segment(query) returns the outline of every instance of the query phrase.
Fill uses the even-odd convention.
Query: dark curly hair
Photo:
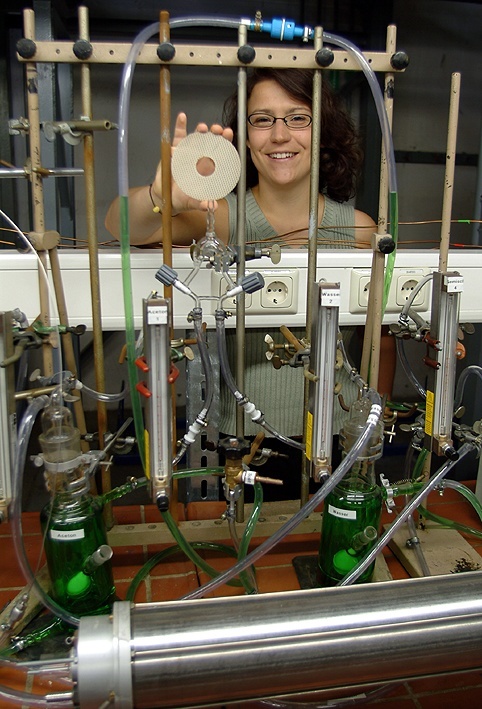
[[[363,157],[358,134],[352,121],[339,99],[334,93],[326,79],[322,83],[321,126],[321,139],[319,189],[337,202],[345,202],[355,195],[357,181]],[[282,69],[260,68],[251,70],[247,79],[247,95],[248,101],[255,86],[261,81],[272,80],[276,82],[295,100],[312,107],[313,73],[307,69]],[[223,124],[233,129],[235,146],[237,142],[237,91],[225,101],[223,113]],[[258,174],[248,150],[247,165],[247,187],[254,187],[258,182]]]

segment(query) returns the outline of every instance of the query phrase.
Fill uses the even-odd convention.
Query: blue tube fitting
[[[296,38],[303,38],[307,40],[312,37],[313,33],[312,28],[304,26],[297,26],[294,20],[283,18],[273,18],[271,22],[263,20],[260,24],[253,20],[249,29],[270,33],[270,36],[281,41],[286,40],[290,41]]]

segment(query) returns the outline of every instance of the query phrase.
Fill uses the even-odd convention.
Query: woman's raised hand
[[[172,215],[174,216],[184,211],[195,210],[207,211],[208,207],[208,201],[199,201],[185,194],[173,180],[172,185]],[[180,142],[187,134],[187,117],[185,113],[180,113],[177,117],[175,125],[172,146],[172,152]],[[233,131],[229,128],[223,128],[221,125],[213,124],[210,129],[205,123],[199,123],[196,128],[196,132],[205,133],[209,131],[216,135],[221,135],[232,143],[233,137]],[[156,173],[155,179],[152,185],[152,190],[156,202],[161,202],[162,189],[161,164],[159,163]],[[209,158],[201,159],[196,166],[200,173],[209,175],[212,168],[212,164]],[[214,203],[215,209],[218,203]]]

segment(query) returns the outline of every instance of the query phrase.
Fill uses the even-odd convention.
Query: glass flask
[[[67,495],[57,494],[52,504],[45,505],[41,513],[41,523],[45,538],[45,550],[49,572],[52,584],[52,596],[61,606],[76,615],[81,615],[108,612],[115,595],[112,569],[107,544],[107,538],[101,509],[90,495],[86,494],[76,500]]]
[[[374,545],[377,539],[381,513],[382,497],[380,488],[360,476],[350,476],[342,481],[326,498],[324,506],[321,539],[318,559],[320,574],[321,586],[334,586],[350,572]],[[357,583],[369,581],[372,577],[375,562],[357,579]]]
[[[41,416],[42,432],[39,439],[42,449],[46,483],[52,499],[43,509],[40,516],[45,542],[45,552],[52,585],[52,597],[65,609],[76,615],[81,615],[107,612],[114,598],[115,592],[111,562],[112,551],[108,546],[101,505],[89,494],[89,482],[80,447],[80,435],[78,429],[73,426],[71,413],[67,407],[56,404],[46,408]]]

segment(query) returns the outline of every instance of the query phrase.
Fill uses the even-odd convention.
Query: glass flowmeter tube
[[[454,411],[454,400],[457,357],[456,353],[458,336],[459,306],[460,294],[463,290],[463,277],[456,273],[435,272],[433,280],[432,315],[431,319],[430,342],[434,348],[434,358],[433,375],[427,391],[425,433],[431,440],[429,447],[438,455],[447,454],[452,448],[452,423]],[[433,360],[428,358],[427,363]]]
[[[12,475],[16,438],[16,419],[14,394],[15,390],[15,368],[13,363],[7,366],[0,367],[0,497],[0,521],[6,519],[8,507],[11,501],[12,493]],[[0,363],[12,356],[14,352],[12,330],[12,312],[0,312]]]
[[[144,313],[144,349],[147,379],[146,406],[146,419],[147,427],[145,439],[146,451],[146,473],[150,479],[152,499],[163,509],[168,509],[172,483],[172,406],[170,377],[170,301],[154,294],[143,301]]]
[[[314,294],[315,301],[313,311],[316,315],[313,322],[310,370],[314,376],[310,383],[310,392],[307,416],[307,435],[306,454],[311,463],[311,476],[318,481],[325,475],[331,473],[332,465],[333,417],[333,402],[335,382],[335,372],[340,296],[340,283],[328,283],[321,281],[315,285]]]

